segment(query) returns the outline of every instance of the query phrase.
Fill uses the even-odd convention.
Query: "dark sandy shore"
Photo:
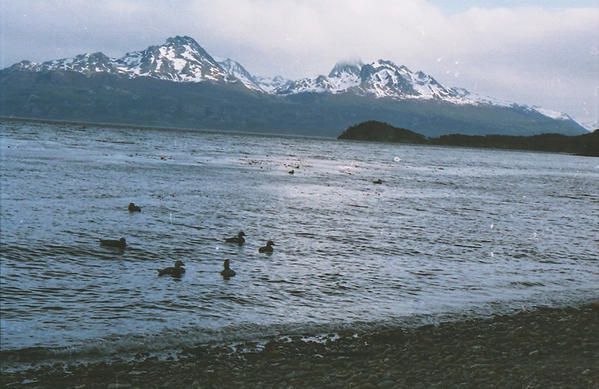
[[[249,388],[447,388],[599,388],[599,302],[575,308],[544,308],[508,315],[431,325],[413,329],[396,328],[361,334],[346,334],[338,340],[322,343],[304,342],[297,339],[272,341],[259,351],[233,352],[226,346],[205,347],[187,350],[175,360],[160,361],[154,358],[142,358],[129,362],[120,361],[66,367],[58,365],[16,373],[3,373],[0,382],[1,387],[37,387],[120,388],[138,387]]]

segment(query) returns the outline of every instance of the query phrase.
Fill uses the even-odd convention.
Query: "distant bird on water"
[[[100,239],[100,245],[104,247],[111,247],[116,248],[123,249],[127,246],[125,238],[119,238],[121,239],[117,240]]]
[[[273,251],[273,247],[271,246],[275,245],[273,241],[272,240],[268,240],[266,244],[266,246],[261,247],[258,249],[259,253],[272,253]]]
[[[141,208],[133,203],[129,203],[128,207],[128,211],[131,212],[141,212]]]
[[[177,260],[174,265],[174,267],[169,267],[159,270],[158,271],[158,276],[169,275],[173,277],[181,277],[185,272],[184,264],[181,260]]]
[[[230,261],[229,259],[225,259],[223,263],[224,269],[224,270],[220,272],[220,273],[224,279],[228,279],[231,277],[235,276],[236,274],[234,270],[230,269]]]
[[[243,231],[240,231],[237,236],[225,239],[225,242],[230,243],[235,243],[239,245],[240,245],[244,244],[245,240],[244,238],[245,234]]]

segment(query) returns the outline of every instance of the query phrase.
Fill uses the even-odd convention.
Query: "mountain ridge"
[[[433,77],[419,70],[414,72],[404,65],[398,65],[389,60],[381,59],[365,64],[360,61],[354,63],[341,61],[335,64],[328,74],[294,80],[288,80],[276,75],[273,79],[254,76],[237,61],[229,58],[218,62],[192,38],[188,36],[169,37],[164,44],[151,46],[144,50],[129,52],[120,58],[111,58],[100,52],[81,54],[74,57],[48,61],[38,64],[25,60],[8,67],[20,70],[41,71],[61,70],[78,72],[85,74],[100,72],[127,76],[131,78],[142,76],[179,82],[239,82],[248,89],[261,93],[286,96],[303,93],[351,93],[379,98],[406,99],[437,99],[456,104],[515,106],[536,111],[553,119],[573,120],[569,115],[542,108],[497,100],[476,95],[463,88],[444,86]],[[271,80],[278,78],[278,83],[273,86]]]
[[[165,44],[150,46],[144,50],[129,52],[119,58],[111,58],[100,52],[78,55],[74,57],[47,61],[38,64],[24,60],[0,71],[0,80],[8,92],[0,95],[0,114],[61,119],[60,114],[72,119],[79,114],[66,107],[58,107],[56,101],[72,95],[66,105],[76,107],[83,103],[102,106],[103,102],[97,99],[109,99],[116,89],[98,91],[118,85],[119,90],[132,90],[120,96],[124,105],[128,99],[134,98],[131,91],[144,92],[137,89],[139,82],[154,90],[151,80],[167,81],[179,85],[179,91],[188,90],[187,86],[215,85],[220,88],[201,88],[214,92],[214,96],[192,93],[196,106],[205,111],[205,115],[195,114],[198,126],[212,124],[212,106],[222,114],[235,107],[235,103],[240,98],[252,106],[263,104],[270,105],[263,110],[278,109],[277,113],[264,113],[265,118],[257,121],[249,110],[238,122],[220,121],[241,128],[259,129],[262,124],[267,129],[283,125],[290,128],[314,129],[316,119],[304,116],[323,111],[311,105],[326,102],[335,113],[336,120],[330,125],[345,126],[358,118],[392,120],[396,125],[414,128],[431,134],[452,132],[511,133],[521,131],[532,134],[549,130],[573,134],[587,131],[567,115],[540,108],[482,97],[461,88],[444,86],[433,77],[421,71],[414,72],[405,66],[381,59],[367,64],[357,61],[339,61],[327,75],[290,80],[280,76],[262,77],[251,74],[242,64],[230,58],[222,60],[214,58],[192,38],[187,36],[177,36],[166,39]],[[187,105],[176,92],[175,84],[167,89],[173,94],[165,105],[154,108],[177,110],[176,106]],[[136,123],[142,118],[139,107],[126,114],[122,118]],[[89,90],[91,102],[74,96],[82,90]],[[21,95],[25,87],[32,93],[27,99]],[[253,97],[232,92],[243,89]],[[81,74],[85,79],[79,79],[67,73]],[[105,80],[107,85],[96,85],[99,79]],[[47,96],[41,99],[41,88]],[[172,118],[183,123],[185,118]],[[146,96],[154,100],[158,96]],[[105,76],[116,77],[113,81]],[[496,116],[503,111],[503,117]]]

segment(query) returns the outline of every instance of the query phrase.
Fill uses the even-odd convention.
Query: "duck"
[[[230,243],[235,243],[239,245],[240,245],[244,244],[245,240],[244,238],[245,234],[243,231],[240,231],[237,236],[225,239],[225,242]]]
[[[224,270],[220,272],[220,273],[224,279],[227,279],[236,275],[236,273],[234,270],[230,269],[230,261],[229,259],[225,259],[223,263],[224,269]]]
[[[174,265],[174,267],[169,267],[159,270],[158,271],[158,276],[169,275],[173,277],[181,277],[185,272],[184,264],[181,260],[177,260]]]
[[[272,253],[273,251],[273,247],[271,246],[275,245],[273,241],[272,240],[268,240],[266,244],[266,246],[261,247],[258,249],[259,253]]]
[[[380,179],[377,179],[372,182],[375,184],[381,184],[384,182]]]
[[[141,208],[133,203],[131,201],[128,206],[128,211],[131,212],[141,212]]]
[[[100,240],[100,245],[106,247],[111,247],[116,248],[123,249],[127,246],[125,238],[120,238],[119,240],[101,239]]]

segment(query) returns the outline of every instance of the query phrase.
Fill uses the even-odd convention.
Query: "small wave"
[[[544,286],[544,284],[540,282],[524,281],[514,281],[509,283],[511,284],[509,285],[516,287],[521,287],[525,288],[539,286]]]
[[[358,332],[371,334],[391,328],[413,328],[426,325],[437,325],[443,322],[463,320],[500,314],[508,314],[537,307],[549,306],[558,307],[586,304],[597,299],[596,291],[588,291],[582,299],[580,291],[574,296],[548,296],[542,301],[533,302],[525,300],[517,302],[496,301],[467,309],[434,313],[419,313],[373,321],[334,322],[324,323],[293,323],[264,325],[253,323],[245,323],[217,328],[195,327],[188,327],[178,330],[168,329],[155,334],[144,334],[114,335],[100,339],[90,340],[77,345],[62,347],[29,347],[20,349],[0,350],[0,358],[3,362],[3,369],[18,370],[38,364],[52,364],[57,362],[79,364],[112,359],[116,357],[123,360],[134,359],[140,355],[147,356],[151,355],[160,357],[176,355],[200,347],[216,347],[229,344],[234,350],[238,345],[250,343],[258,347],[273,339],[280,341],[298,340],[306,342],[321,342],[334,341],[347,337],[355,337]]]
[[[119,144],[125,144],[132,145],[136,143],[132,141],[118,140],[99,139],[95,139],[95,141],[100,143]]]

